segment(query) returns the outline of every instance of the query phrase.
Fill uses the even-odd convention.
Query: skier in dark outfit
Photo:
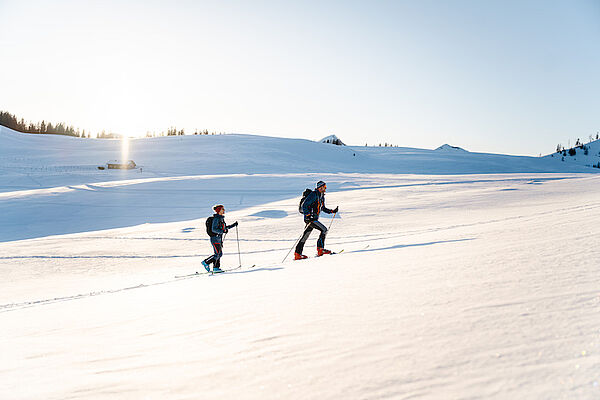
[[[324,202],[326,187],[325,182],[319,181],[316,186],[316,189],[307,196],[302,205],[302,209],[304,216],[304,221],[306,225],[304,232],[296,247],[294,257],[295,260],[304,259],[308,257],[302,254],[304,245],[313,229],[317,229],[321,232],[317,242],[317,255],[321,256],[324,254],[331,254],[331,251],[324,248],[325,244],[325,240],[327,233],[327,228],[321,223],[318,220],[321,210],[328,214],[337,213],[339,208],[339,206],[332,210],[327,208]]]
[[[222,248],[223,246],[223,234],[227,234],[228,230],[238,225],[237,221],[230,225],[226,225],[224,218],[225,210],[224,206],[219,204],[213,207],[214,212],[211,229],[215,235],[210,237],[210,240],[215,254],[202,261],[202,264],[208,273],[210,270],[210,264],[213,263],[213,273],[218,273],[223,272],[220,268],[220,259],[223,254]]]

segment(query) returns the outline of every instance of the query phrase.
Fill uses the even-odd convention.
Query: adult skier
[[[230,225],[226,225],[224,217],[225,209],[221,203],[213,207],[215,214],[207,219],[207,233],[209,234],[211,243],[213,247],[214,254],[201,262],[207,272],[210,272],[210,264],[213,263],[213,273],[218,273],[223,272],[220,268],[220,260],[223,254],[223,234],[227,234],[228,230],[238,225],[237,221]]]
[[[325,206],[325,199],[326,183],[320,180],[316,185],[316,189],[309,193],[302,204],[302,211],[306,225],[302,236],[296,247],[294,257],[295,260],[304,259],[308,257],[302,254],[303,248],[313,229],[320,230],[320,235],[317,242],[317,255],[321,256],[325,254],[331,254],[332,252],[324,248],[326,235],[328,230],[323,224],[318,221],[321,210],[328,214],[337,213],[339,209],[339,206],[332,210]]]

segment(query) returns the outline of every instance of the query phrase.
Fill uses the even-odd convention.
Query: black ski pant
[[[213,247],[214,253],[213,255],[204,260],[204,261],[208,264],[214,263],[213,268],[220,268],[220,258],[222,257],[223,253],[222,246],[223,248],[223,246],[222,242],[216,241],[214,241],[211,237],[211,243]]]
[[[312,221],[307,224],[305,228],[302,236],[296,247],[296,253],[302,254],[303,249],[305,244],[314,228],[320,231],[320,235],[317,242],[317,248],[324,248],[325,244],[325,240],[328,230],[323,224],[318,221]]]

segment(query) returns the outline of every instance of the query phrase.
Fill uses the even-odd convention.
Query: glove
[[[238,222],[236,221],[231,225],[232,229],[233,227],[237,227],[238,226]]]
[[[332,209],[333,213],[337,213],[339,209],[339,206],[335,206],[337,207],[333,210]]]

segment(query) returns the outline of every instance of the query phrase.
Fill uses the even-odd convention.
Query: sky
[[[350,145],[389,143],[405,147],[436,148],[445,142],[471,151],[531,155],[548,154],[560,143],[565,146],[600,132],[600,0],[540,1],[441,1],[260,1],[78,1],[0,0],[0,108],[28,121],[64,122],[90,132],[106,131],[132,136],[164,131],[173,126],[192,134],[195,129],[229,133],[241,133],[312,139],[334,134]]]

